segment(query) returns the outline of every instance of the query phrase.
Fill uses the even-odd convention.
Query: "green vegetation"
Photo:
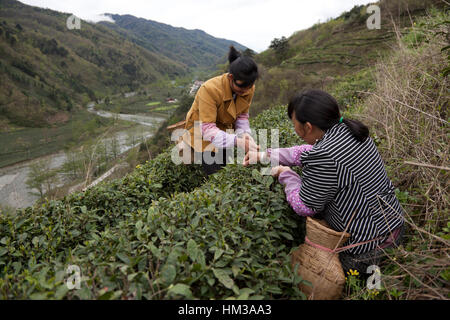
[[[130,92],[166,76],[173,77],[187,72],[187,68],[136,45],[122,36],[103,26],[84,22],[81,29],[68,31],[65,23],[69,15],[27,6],[15,1],[3,0],[0,12],[2,28],[9,32],[0,37],[0,47],[1,55],[0,64],[2,85],[0,89],[0,116],[7,119],[13,124],[29,127],[41,127],[50,123],[53,116],[71,114],[75,107],[86,104],[91,101],[119,92]],[[6,34],[15,34],[19,41],[12,46],[6,41]],[[17,21],[22,27],[22,31],[12,27]]]
[[[231,164],[206,179],[198,165],[175,165],[172,161],[166,126],[183,119],[192,102],[193,97],[185,96],[180,101],[180,106],[154,136],[162,142],[163,152],[122,178],[103,183],[84,192],[71,194],[63,199],[12,212],[8,209],[0,215],[0,298],[12,299],[301,299],[306,297],[296,287],[300,280],[290,268],[290,252],[302,242],[304,235],[304,219],[296,215],[286,202],[283,187],[271,177],[260,175],[261,165],[245,168],[239,164]],[[438,167],[448,166],[448,107],[449,95],[448,80],[442,71],[448,64],[445,48],[448,31],[446,23],[449,19],[448,11],[433,9],[411,27],[401,30],[406,34],[393,51],[387,52],[374,64],[352,68],[321,85],[345,106],[344,117],[359,119],[366,123],[386,165],[388,175],[397,187],[396,193],[406,212],[406,231],[403,247],[387,250],[387,259],[380,265],[382,286],[380,290],[368,290],[356,271],[348,274],[345,299],[449,299],[449,264],[448,260],[449,234],[448,171]],[[284,104],[275,105],[268,100],[269,109],[250,119],[252,129],[279,129],[280,148],[303,143],[294,132]],[[299,82],[291,82],[296,70],[287,68],[300,58],[293,52],[285,64],[267,68],[267,74],[274,77],[261,79],[262,86],[277,85],[283,90],[275,99],[288,95],[291,85],[302,88]],[[310,41],[325,41],[324,30],[341,26],[347,23],[356,29],[365,15],[363,7],[357,7],[326,26],[320,23],[302,34],[301,41],[307,41],[309,32],[318,32]],[[80,290],[68,290],[66,272],[69,265],[79,265],[82,278]],[[424,2],[409,0],[410,9],[420,12]],[[321,71],[332,72],[325,67],[309,75],[312,85]],[[406,160],[429,166],[413,166],[405,164]],[[269,53],[263,53],[260,58],[271,62]],[[392,9],[392,2],[383,2],[385,9]],[[290,43],[290,48],[296,48],[295,41]]]
[[[143,27],[135,30],[128,30],[118,25],[137,18],[129,16],[117,16],[117,23],[101,23],[95,24],[82,21],[80,29],[68,30],[66,24],[69,15],[46,9],[29,6],[14,0],[0,0],[0,6],[0,98],[0,124],[4,129],[12,125],[26,127],[44,127],[56,119],[69,116],[76,107],[85,106],[88,102],[98,100],[120,93],[136,91],[169,79],[182,78],[197,72],[195,68],[203,69],[213,66],[225,57],[231,41],[214,38],[199,30],[190,31],[165,25],[151,21],[139,20]],[[155,38],[164,39],[165,45],[157,44]]]
[[[143,19],[128,15],[122,15],[112,14],[111,16],[115,23],[103,22],[100,23],[121,33],[129,36],[133,42],[151,51],[182,63],[190,68],[196,68],[207,71],[211,71],[220,60],[225,61],[229,46],[233,44],[238,50],[244,50],[245,47],[236,42],[223,39],[213,38],[201,30],[187,30],[183,28],[177,28],[150,20]]]
[[[397,30],[400,34],[407,34],[411,25],[411,19],[425,14],[425,9],[433,4],[442,7],[443,3],[435,0],[421,1],[412,0],[388,1],[379,1],[381,16],[381,29],[369,30],[366,25],[367,16],[366,6],[355,6],[351,11],[344,13],[339,17],[322,23],[318,23],[306,30],[297,31],[288,38],[273,39],[269,49],[259,54],[255,57],[260,66],[261,72],[261,78],[257,81],[255,95],[250,112],[253,116],[275,104],[285,104],[294,93],[302,89],[315,88],[325,88],[334,83],[338,85],[341,81],[340,77],[350,76],[364,69],[369,69],[380,59],[384,58],[395,43]]]
[[[190,108],[195,98],[186,94],[180,98],[179,105],[171,114],[167,120],[163,122],[159,129],[155,132],[154,136],[149,139],[144,143],[141,144],[140,151],[144,153],[149,153],[151,157],[155,157],[166,149],[170,145],[174,142],[171,141],[171,133],[167,129],[167,127],[185,119],[186,115]]]
[[[178,99],[187,91],[187,87],[192,82],[186,78],[178,77],[174,80],[162,79],[155,83],[148,85],[140,90],[132,93],[130,96],[119,94],[107,96],[100,100],[95,106],[96,109],[104,110],[116,113],[135,114],[149,114],[156,113],[156,116],[164,116],[165,117],[171,113],[177,106],[172,103],[167,102],[167,98]]]
[[[377,63],[367,77],[360,74],[335,87],[338,94],[348,92],[348,97],[354,97],[346,88],[361,87],[371,87],[367,94],[353,102],[355,106],[352,110],[346,110],[346,116],[355,117],[368,124],[373,138],[386,164],[387,171],[397,189],[396,194],[406,212],[406,229],[403,247],[387,250],[387,259],[381,267],[382,277],[382,288],[378,290],[366,290],[363,280],[355,276],[349,277],[347,285],[348,299],[449,299],[448,283],[449,265],[448,259],[449,237],[448,231],[449,217],[448,171],[437,168],[448,166],[449,141],[448,128],[448,102],[450,101],[448,81],[442,73],[442,68],[446,63],[445,53],[441,50],[447,43],[449,32],[445,22],[449,20],[449,12],[431,8],[427,16],[416,20],[408,33],[399,42],[389,57]],[[405,161],[425,165],[426,167],[406,163]]]
[[[99,135],[107,130],[113,125],[115,119],[106,119],[92,114],[86,111],[82,110],[73,114],[71,119],[65,123],[41,128],[22,128],[9,132],[0,134],[0,143],[2,146],[0,153],[0,167],[54,153],[64,149],[68,146],[81,143],[93,136],[83,135],[87,131],[95,135]],[[122,127],[129,126],[126,122],[120,121]]]
[[[290,250],[301,237],[301,219],[295,216],[284,200],[282,187],[274,179],[237,165],[231,165],[217,175],[210,178],[203,187],[197,188],[205,179],[198,166],[176,166],[170,160],[170,149],[125,177],[94,187],[83,193],[73,194],[61,201],[51,201],[41,206],[20,210],[13,216],[1,215],[0,263],[1,267],[0,294],[5,298],[139,298],[156,299],[181,297],[210,298],[242,297],[246,298],[303,298],[295,285],[300,280],[293,275],[288,264]],[[289,123],[277,108],[253,121],[254,128],[275,121],[287,127],[282,130],[281,144],[285,145],[293,143]],[[64,281],[67,264],[79,265],[84,276],[90,279],[77,291],[68,291]],[[102,290],[107,285],[108,292]]]
[[[153,106],[158,105],[162,102],[156,101],[154,102],[150,102],[147,104],[145,105],[148,106]]]
[[[30,170],[29,177],[26,182],[26,183],[30,189],[38,189],[38,197],[39,195],[42,199],[46,193],[50,193],[53,188],[57,182],[57,170],[50,168],[50,164],[47,160],[43,159],[30,166]]]
[[[162,111],[172,111],[177,108],[178,108],[178,105],[171,104],[173,105],[169,105],[153,109],[151,110],[155,112]]]
[[[114,96],[109,97],[94,106],[96,110],[103,110],[115,113],[132,114],[143,114],[150,113],[151,108],[147,104],[148,100],[149,100],[147,95],[138,94],[132,97]]]
[[[283,36],[283,37],[279,39],[277,38],[273,39],[269,48],[274,50],[276,56],[280,62],[286,59],[289,51],[289,43],[287,38]]]
[[[345,76],[336,76],[334,82],[328,85],[327,90],[332,91],[337,100],[338,103],[343,109],[354,108],[375,88],[374,69],[369,67]]]

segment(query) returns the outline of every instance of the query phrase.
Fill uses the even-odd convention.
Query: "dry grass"
[[[406,215],[406,231],[403,246],[396,250],[389,250],[382,271],[382,280],[385,290],[384,299],[400,298],[405,299],[450,299],[449,220],[449,142],[450,138],[448,113],[450,97],[449,79],[443,77],[441,72],[447,64],[446,55],[440,50],[449,43],[449,24],[436,24],[440,20],[435,18],[412,29],[414,36],[404,40],[398,35],[398,46],[391,57],[377,64],[376,69],[376,89],[369,93],[359,118],[367,124],[371,129],[387,167],[389,176],[400,190]],[[449,20],[447,15],[441,13],[442,21]],[[422,165],[415,165],[404,161],[418,163]]]

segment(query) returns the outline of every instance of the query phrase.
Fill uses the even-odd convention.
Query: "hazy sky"
[[[267,49],[272,39],[284,36],[288,37],[296,31],[306,29],[319,21],[323,22],[330,18],[338,17],[342,12],[350,10],[355,5],[373,3],[377,0],[370,1],[366,0],[230,0],[226,1],[214,0],[76,0],[19,0],[23,3],[73,14],[85,20],[97,21],[102,13],[128,14],[188,29],[200,29],[215,37],[233,40],[258,52]]]

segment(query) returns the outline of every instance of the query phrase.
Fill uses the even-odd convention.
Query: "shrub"
[[[373,70],[370,68],[365,68],[355,73],[342,77],[338,77],[334,82],[328,89],[330,92],[336,99],[340,107],[344,108],[351,107],[357,104],[359,101],[367,96],[367,93],[373,90],[375,86],[375,82],[373,74]]]
[[[406,225],[404,247],[394,251],[389,251],[383,274],[384,298],[430,299],[447,299],[449,295],[448,285],[448,220],[449,214],[448,171],[444,169],[448,164],[449,141],[448,128],[448,115],[449,87],[448,80],[442,74],[442,67],[446,62],[446,54],[440,50],[447,44],[444,21],[448,21],[448,13],[428,17],[416,24],[420,25],[398,42],[398,46],[389,58],[378,63],[375,68],[375,88],[361,107],[360,119],[367,123],[373,135],[378,141],[378,147],[382,157],[386,162],[388,174],[397,188],[396,193],[406,213],[405,221]],[[417,34],[421,35],[421,46],[410,45]]]
[[[34,45],[39,48],[42,53],[48,55],[58,55],[62,57],[66,57],[67,56],[69,52],[66,48],[62,46],[58,46],[58,45],[57,41],[53,38],[51,39],[39,39],[35,40],[35,44]]]
[[[397,179],[398,184],[408,188],[414,185],[423,186],[423,201],[443,213],[448,206],[448,200],[445,190],[445,172],[430,169],[403,165],[405,160],[444,166],[448,157],[448,120],[448,81],[442,77],[441,70],[446,58],[441,49],[445,43],[445,38],[423,33],[428,37],[428,43],[424,43],[418,48],[408,48],[403,41],[399,42],[399,46],[394,54],[386,61],[378,63],[376,67],[376,87],[365,103],[365,107],[361,116],[385,142],[379,146],[384,158],[388,159],[393,171],[402,173]],[[426,214],[424,221],[431,219],[432,210]]]
[[[290,270],[289,251],[302,240],[303,228],[302,219],[296,216],[285,201],[283,188],[269,176],[261,176],[258,171],[231,164],[208,179],[205,185],[190,191],[205,181],[198,166],[176,166],[168,159],[169,149],[155,159],[141,166],[122,179],[99,185],[84,192],[71,195],[60,201],[50,201],[42,205],[17,211],[15,215],[5,214],[0,216],[0,295],[4,298],[56,298],[81,299],[100,298],[123,299],[138,298],[155,299],[188,298],[217,299],[230,297],[249,298],[305,298],[295,285],[301,280]],[[292,132],[286,128],[291,125],[282,111],[286,107],[278,107],[261,115],[252,122],[256,129],[279,122],[281,129],[281,144],[292,142]],[[79,266],[85,280],[80,290],[68,291],[64,278],[66,269],[70,264]]]

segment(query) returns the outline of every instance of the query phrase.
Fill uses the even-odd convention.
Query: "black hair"
[[[242,55],[239,51],[236,50],[234,46],[230,46],[230,50],[228,55],[229,67],[229,73],[233,75],[234,80],[239,80],[243,82],[239,87],[248,87],[254,84],[254,83],[259,76],[258,68],[256,63],[251,57]]]
[[[308,90],[295,94],[290,100],[287,111],[290,120],[294,111],[296,119],[303,124],[309,122],[324,131],[328,130],[336,124],[340,122],[341,116],[338,103],[337,103],[336,99],[326,92],[321,90]],[[364,142],[369,135],[369,130],[366,125],[357,120],[353,120],[344,118],[342,122],[346,124],[357,141]]]

